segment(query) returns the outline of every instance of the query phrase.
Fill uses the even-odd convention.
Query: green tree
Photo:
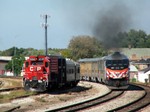
[[[88,36],[76,36],[78,37],[73,37],[70,41],[69,46],[68,44],[68,48],[71,52],[71,58],[75,60],[78,60],[80,58],[91,58],[101,56],[105,54],[104,50],[102,48],[100,41],[99,41],[95,38]]]
[[[12,59],[5,67],[6,70],[11,70],[14,74],[15,76],[19,76],[21,72],[22,67],[25,60],[25,57],[23,56],[16,55],[18,56],[13,56]]]
[[[60,51],[61,55],[66,58],[71,58],[71,50],[67,49],[64,49]]]
[[[144,31],[140,30],[138,31],[131,29],[128,33],[128,35],[126,39],[126,46],[130,46],[129,45],[133,48],[139,48],[146,47],[145,44],[147,35]]]
[[[119,45],[118,46],[125,48],[129,47],[128,40],[127,41],[128,33],[126,32],[119,32],[121,33],[117,33],[119,34],[117,35],[119,39],[120,37],[120,42],[118,43]]]
[[[6,56],[13,56],[15,52],[15,49],[17,48],[13,47],[11,48],[10,48],[2,52],[1,55]]]
[[[145,46],[146,48],[150,48],[150,35],[148,35],[146,39]]]

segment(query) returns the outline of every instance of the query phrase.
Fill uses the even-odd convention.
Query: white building
[[[135,79],[136,79],[137,82],[138,79],[138,70],[134,65],[130,65],[130,80]]]
[[[10,71],[6,71],[4,75],[9,76],[14,76],[14,73]]]
[[[141,69],[138,73],[138,81],[141,82],[145,83],[145,81],[146,79],[149,83],[150,81],[150,67],[147,68],[142,70]]]

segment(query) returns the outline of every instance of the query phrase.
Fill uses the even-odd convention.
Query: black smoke
[[[122,41],[122,37],[120,37],[119,38],[118,33],[123,32],[125,32],[129,27],[131,23],[131,13],[128,7],[127,7],[123,4],[115,4],[107,10],[99,11],[99,13],[97,15],[96,21],[95,23],[93,32],[95,37],[99,39],[102,43],[103,45],[106,49],[119,48],[120,46],[120,42]]]

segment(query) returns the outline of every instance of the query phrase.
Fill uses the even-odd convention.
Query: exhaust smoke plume
[[[120,47],[120,43],[122,39],[122,38],[117,36],[119,32],[125,32],[129,26],[131,22],[131,16],[129,10],[125,5],[121,4],[115,4],[117,5],[113,5],[109,10],[105,11],[103,11],[99,12],[98,16],[97,21],[94,26],[94,30],[93,32],[95,37],[99,39],[102,43],[103,45],[106,49],[110,49],[115,48],[115,49]]]

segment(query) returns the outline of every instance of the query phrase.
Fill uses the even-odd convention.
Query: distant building
[[[6,64],[7,65],[10,60],[11,62],[12,56],[0,56],[0,75],[2,75],[13,76],[13,72],[11,71],[6,71],[5,69]],[[28,59],[28,57],[25,57],[25,59]]]
[[[132,64],[134,65],[140,70],[147,68],[150,66],[150,58],[148,59],[142,59],[138,61],[133,61]]]
[[[150,48],[120,48],[120,51],[127,56],[128,56],[131,61],[137,61],[143,59],[149,59],[150,57]]]
[[[14,76],[14,73],[11,71],[5,71],[5,74],[3,75],[8,76]]]
[[[145,81],[149,82],[150,84],[150,67],[147,68],[142,70],[141,69],[138,73],[138,81],[145,83]]]
[[[7,56],[0,56],[0,75],[4,75],[6,71],[5,72],[5,67],[11,59],[11,57]]]
[[[137,67],[139,71],[140,70],[144,69],[150,66],[150,48],[120,48],[119,51],[126,55],[130,60],[131,64]],[[112,53],[114,50],[111,50]]]
[[[130,80],[132,81],[134,78],[136,82],[138,79],[138,70],[134,65],[130,65]]]

